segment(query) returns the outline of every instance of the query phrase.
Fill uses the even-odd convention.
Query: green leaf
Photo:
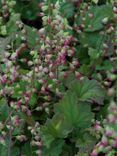
[[[38,97],[35,93],[33,93],[30,98],[29,104],[31,108],[34,108],[36,106]]]
[[[86,17],[85,26],[85,32],[92,32],[100,30],[103,28],[104,28],[104,23],[103,25],[102,21],[104,18],[108,18],[108,22],[109,21],[113,18],[114,13],[113,15],[112,6],[110,3],[109,5],[93,6],[85,13],[85,19]],[[82,22],[82,17],[79,18],[78,16],[78,20],[77,18],[76,22],[79,26],[83,21]],[[90,19],[89,14],[93,14],[93,18],[91,18]]]
[[[104,90],[96,80],[90,80],[87,78],[83,78],[85,79],[78,81],[73,81],[75,82],[71,83],[70,90],[75,93],[78,98],[79,101],[87,101],[91,102],[93,101],[101,103],[99,102],[102,101],[104,98],[105,94]]]
[[[3,156],[7,156],[8,154],[8,146],[9,145],[5,146],[1,144],[0,145],[0,155]],[[13,146],[11,150],[11,155],[16,156],[18,156],[20,152],[19,153],[19,148],[14,146]],[[7,139],[7,143],[8,145],[8,141]],[[27,156],[28,156],[28,155],[27,154]]]
[[[74,14],[74,8],[75,10],[73,3],[68,2],[70,3],[66,2],[65,2],[61,4],[60,10],[62,14],[65,18],[69,18],[73,16]]]
[[[96,66],[96,70],[107,70],[105,71],[109,70],[108,71],[110,70],[110,72],[113,68],[112,62],[108,61],[110,60],[107,60],[103,61],[103,64],[99,65]]]
[[[1,121],[5,121],[8,117],[9,113],[8,115],[8,108],[6,100],[3,98],[1,99],[0,100],[0,119]]]
[[[26,155],[27,156],[32,156],[30,155],[34,156],[38,155],[33,153],[32,155],[32,152],[30,142],[25,142],[27,143],[23,144],[22,150],[22,154]]]
[[[97,120],[101,120],[105,118],[106,118],[107,114],[108,114],[108,110],[109,104],[105,102],[104,105],[97,114],[97,116],[96,114]]]
[[[53,118],[47,121],[46,125],[41,128],[41,132],[42,140],[43,140],[45,145],[49,148],[51,144],[55,139],[60,138],[64,138],[69,134],[67,133],[71,132],[71,127],[69,123],[70,122],[66,122],[63,117],[64,116],[59,115],[61,114],[56,114]]]
[[[87,47],[98,48],[100,45],[101,44],[102,44],[102,39],[104,43],[105,39],[104,36],[100,35],[98,30],[97,32],[96,32],[89,32],[91,33],[87,32],[84,32],[79,35],[79,39],[81,44],[82,44],[83,47]],[[101,45],[100,49],[102,46],[103,45]]]
[[[96,5],[97,4],[99,0],[92,0],[92,3],[93,1]]]
[[[87,12],[86,23],[85,31],[90,32],[96,31],[102,29],[104,26],[102,22],[102,21],[104,18],[108,18],[109,20],[112,19],[113,15],[114,15],[112,9],[112,5],[103,5],[99,6],[95,6],[93,7]],[[91,17],[90,19],[88,15],[89,13],[93,13],[94,15],[94,16],[91,20]],[[91,27],[93,28],[89,28],[89,25],[93,26]]]
[[[5,145],[4,147],[1,143],[0,146],[0,152],[1,156],[6,156],[7,154],[7,149]]]
[[[13,98],[22,97],[23,92],[27,91],[26,90],[26,87],[27,83],[23,81],[19,81],[21,82],[15,83],[13,84],[14,90],[14,94],[12,96]]]
[[[18,28],[16,25],[16,21],[20,21],[20,14],[18,12],[17,14],[13,14],[7,24],[7,30],[9,35],[12,33],[16,32]]]
[[[52,143],[50,148],[48,148],[44,147],[42,150],[44,156],[60,156],[61,152],[62,152],[62,148],[64,144],[64,141],[60,139],[59,139],[57,140],[56,140]]]
[[[93,113],[91,113],[90,106],[90,105],[83,103],[85,104],[79,103],[81,104],[77,104],[78,100],[76,95],[70,91],[71,92],[68,92],[61,102],[57,105],[57,109],[61,114],[62,112],[62,116],[64,116],[65,120],[71,124],[73,128],[86,128],[90,127],[92,118],[93,118]]]
[[[96,138],[90,134],[91,133],[87,131],[87,133],[86,131],[83,135],[82,133],[82,137],[79,137],[76,142],[76,147],[80,148],[79,149],[79,156],[82,156],[80,155],[84,156],[82,155],[84,153],[88,154],[85,156],[88,156],[93,149],[94,146],[96,142]]]
[[[16,0],[16,2],[15,11],[20,13],[24,19],[33,20],[35,20],[36,19],[39,12],[39,7],[38,6],[39,0],[35,0],[31,1],[30,0],[28,1],[29,0],[25,1],[20,0],[22,1]]]
[[[87,76],[89,76],[90,72],[90,66],[85,64],[84,64],[79,68],[79,72],[84,75]]]
[[[88,53],[91,59],[95,59],[99,58],[100,54],[100,51],[96,50],[98,49],[89,48],[89,49]]]
[[[93,112],[92,114],[91,109],[89,103],[88,105],[86,101],[90,101],[94,99],[97,100],[98,98],[98,100],[103,97],[103,92],[101,92],[101,88],[102,89],[98,83],[94,80],[88,80],[86,77],[84,80],[80,81],[76,81],[71,84],[71,87],[64,97],[55,107],[55,113],[54,117],[47,122],[46,125],[41,128],[41,135],[46,146],[49,147],[50,147],[53,141],[58,138],[64,138],[74,129],[83,129],[83,130],[88,128],[91,126],[93,117]],[[79,100],[84,101],[82,102],[78,102]]]
[[[39,39],[39,38],[38,34],[37,29],[30,27],[26,25],[25,24],[25,28],[27,32],[27,38],[28,44],[30,48],[34,48],[35,45],[35,48],[38,44],[36,46],[36,41],[37,43],[36,39],[40,40]]]
[[[67,88],[74,79],[75,77],[76,76],[72,73],[70,73],[68,77],[65,79],[63,78],[62,80],[66,87],[67,85]]]
[[[5,49],[8,44],[12,41],[14,40],[15,36],[14,32],[13,34],[12,34],[9,36],[5,38],[1,37],[0,38],[0,57],[3,56],[4,56]]]
[[[77,121],[79,115],[77,103],[77,96],[76,98],[75,94],[71,93],[68,94],[67,92],[67,94],[63,99],[58,105],[57,109],[62,113],[66,120],[70,122],[71,124],[76,125],[76,121]]]

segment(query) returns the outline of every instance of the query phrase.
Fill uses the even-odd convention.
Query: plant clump
[[[113,0],[107,0],[103,1],[97,0],[82,1],[54,0],[27,0],[17,1],[11,0],[1,0],[0,3],[0,150],[1,156],[50,156],[101,156],[99,155],[113,156],[117,156],[117,135],[116,131],[117,123],[117,36],[117,3]]]

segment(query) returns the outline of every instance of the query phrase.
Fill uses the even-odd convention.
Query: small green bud
[[[102,21],[103,24],[107,24],[108,22],[108,17],[105,17]]]

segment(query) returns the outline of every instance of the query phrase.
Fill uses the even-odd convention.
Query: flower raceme
[[[54,4],[50,4],[50,6],[53,9],[50,11],[51,8],[47,7],[46,3],[41,6],[43,14],[42,21],[43,19],[43,28],[38,30],[38,41],[37,39],[38,44],[37,48],[30,49],[27,41],[28,37],[27,35],[27,31],[24,24],[20,20],[16,21],[16,26],[19,32],[15,36],[15,41],[9,44],[4,54],[2,71],[1,75],[0,80],[2,87],[0,91],[0,96],[5,97],[7,101],[9,98],[9,104],[8,104],[14,113],[11,114],[11,127],[13,132],[19,126],[24,124],[24,120],[21,120],[20,113],[22,113],[31,118],[33,111],[45,111],[48,113],[50,112],[48,105],[52,102],[53,98],[51,94],[54,90],[56,96],[60,98],[62,94],[60,90],[60,85],[63,85],[61,79],[62,78],[66,78],[67,73],[72,73],[75,75],[79,66],[79,62],[77,58],[75,58],[75,50],[74,46],[75,42],[75,39],[70,32],[72,29],[69,25],[67,19],[61,16],[59,9],[60,7],[58,2]],[[41,147],[42,143],[38,133],[39,132],[38,127],[33,124],[27,128],[31,133],[31,134],[35,136],[35,139],[31,141],[31,145],[34,146]],[[26,135],[22,134],[18,134],[14,136],[17,141],[23,142],[27,141]],[[35,102],[35,106],[30,106],[32,95],[36,96]],[[15,47],[15,42],[19,38],[23,43]],[[38,105],[39,101],[37,100],[43,95],[44,102]],[[9,123],[6,122],[6,128],[10,129]],[[1,143],[3,140],[4,136],[1,137]],[[25,69],[21,69],[23,68],[22,63],[25,67]],[[27,55],[22,57],[26,52]],[[47,11],[51,13],[46,14]],[[67,60],[68,56],[70,61]],[[17,113],[20,115],[15,115]],[[28,54],[29,58],[27,58]]]

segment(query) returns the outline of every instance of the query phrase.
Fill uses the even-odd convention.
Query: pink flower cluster
[[[94,149],[91,154],[91,156],[98,156],[98,154],[102,152],[102,153],[107,154],[110,152],[111,153],[113,151],[117,149],[117,134],[116,130],[117,120],[117,107],[116,103],[112,101],[110,104],[109,108],[108,109],[109,114],[108,114],[107,118],[103,121],[103,126],[101,126],[100,122],[96,121],[96,122],[94,126],[95,131],[96,129],[96,133],[101,134],[102,138],[101,136],[101,141],[95,145]]]

